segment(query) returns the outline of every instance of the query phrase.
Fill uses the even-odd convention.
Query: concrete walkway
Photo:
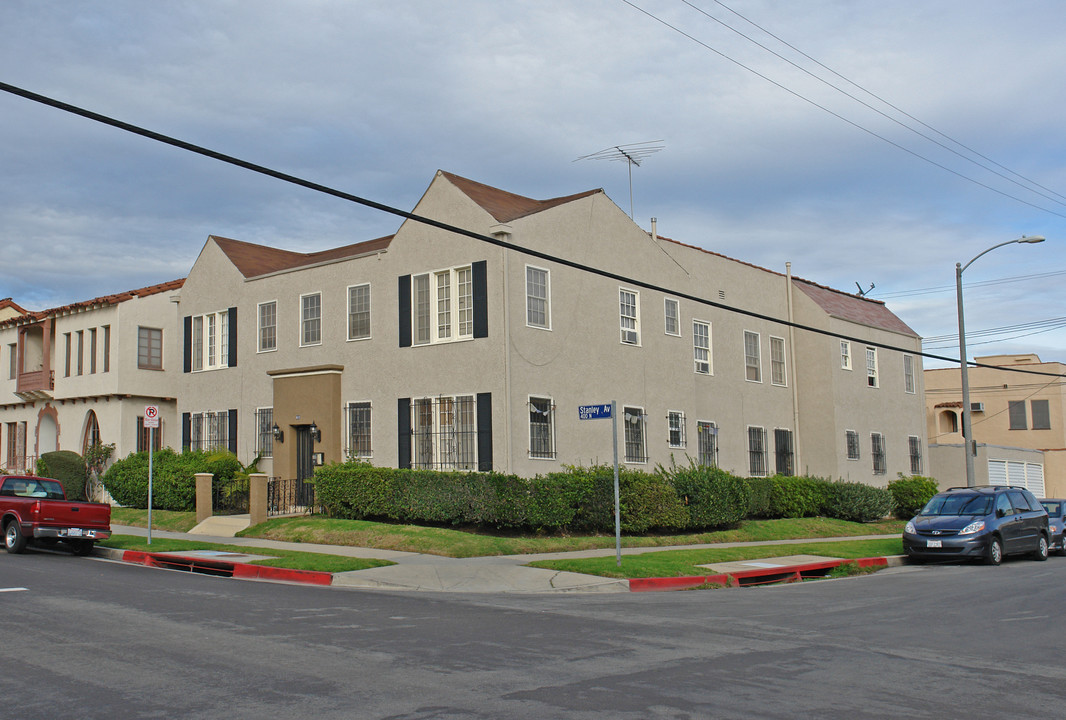
[[[340,587],[372,589],[483,593],[630,592],[628,581],[589,575],[527,567],[527,563],[537,560],[568,558],[615,557],[615,548],[565,552],[467,558],[451,558],[426,554],[359,547],[287,542],[254,538],[216,536],[152,530],[153,539],[171,538],[244,547],[258,555],[268,554],[271,548],[354,557],[389,560],[396,565],[350,572],[334,573],[332,585]],[[895,535],[870,535],[858,537],[824,538],[657,547],[622,548],[622,556],[628,556],[667,550],[717,548],[894,538]],[[113,533],[145,537],[149,533],[145,527],[112,526]]]

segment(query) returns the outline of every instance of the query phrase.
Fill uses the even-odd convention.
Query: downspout
[[[502,277],[504,340],[504,401],[503,405],[505,444],[505,472],[509,474],[513,473],[513,444],[512,431],[513,419],[511,389],[512,370],[511,355],[511,322],[509,282],[510,268],[510,251],[504,247],[503,252],[503,279]],[[512,227],[502,223],[492,227],[490,231],[494,237],[510,242],[512,238]]]
[[[793,411],[793,422],[795,430],[794,438],[795,466],[797,473],[802,466],[801,459],[801,449],[800,416],[798,401],[798,377],[796,371],[796,354],[793,299],[793,287],[790,261],[786,263],[786,292],[789,326],[788,330],[789,340],[789,369],[792,379]]]

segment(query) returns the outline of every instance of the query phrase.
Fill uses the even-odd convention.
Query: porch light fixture
[[[279,443],[283,443],[284,439],[284,434],[280,427],[275,423],[272,428],[272,434],[275,441]]]
[[[974,457],[976,450],[976,443],[972,435],[972,428],[970,419],[971,409],[968,375],[968,365],[966,349],[963,298],[962,273],[975,261],[986,253],[1003,246],[1016,243],[1033,244],[1044,242],[1044,236],[1023,236],[1020,238],[1000,243],[981,252],[964,265],[956,263],[957,306],[959,333],[960,365],[962,392],[962,426],[967,486],[972,487],[976,484],[975,476]]]
[[[311,438],[315,442],[321,442],[321,430],[313,420],[309,428]]]

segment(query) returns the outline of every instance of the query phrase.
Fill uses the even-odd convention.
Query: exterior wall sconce
[[[314,442],[321,442],[321,430],[313,420],[309,429],[311,437]]]
[[[280,427],[275,423],[272,429],[272,434],[275,441],[279,443],[284,443],[284,434]]]

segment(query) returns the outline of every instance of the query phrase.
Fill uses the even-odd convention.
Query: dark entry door
[[[313,475],[313,439],[309,426],[296,427],[297,484],[297,505],[308,506],[313,503],[313,485],[306,481],[310,481]]]

